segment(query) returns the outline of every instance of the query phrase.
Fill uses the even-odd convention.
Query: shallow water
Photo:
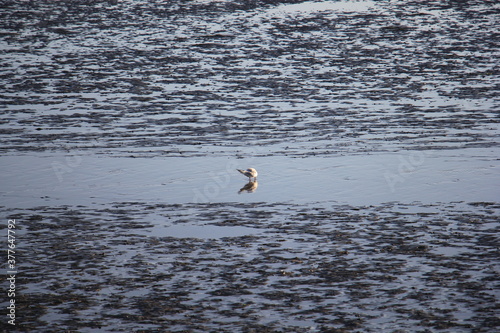
[[[490,332],[498,330],[498,236],[499,196],[498,47],[496,38],[500,6],[494,1],[445,2],[319,1],[224,1],[199,0],[186,2],[140,1],[3,2],[0,8],[0,106],[3,114],[0,123],[0,207],[4,220],[17,219],[17,331],[238,332]],[[248,181],[234,169],[252,167],[259,171],[258,185],[251,194],[241,190]],[[4,319],[1,328],[13,331]]]
[[[3,187],[1,192],[2,202],[12,207],[30,207],[55,203],[59,205],[88,205],[118,201],[141,201],[171,204],[175,203],[272,202],[306,203],[324,201],[355,205],[374,205],[392,201],[432,203],[438,201],[496,201],[500,194],[498,184],[499,166],[496,149],[467,149],[435,152],[429,151],[401,151],[397,153],[384,153],[293,159],[277,156],[267,156],[244,159],[221,157],[203,157],[181,158],[175,157],[153,158],[99,157],[89,155],[55,154],[49,155],[37,153],[29,156],[10,156],[0,157],[0,162],[7,172],[0,176]],[[258,186],[254,193],[238,192],[249,181],[235,170],[254,165],[259,171]]]

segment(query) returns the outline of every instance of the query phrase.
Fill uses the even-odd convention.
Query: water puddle
[[[314,12],[329,11],[352,12],[361,12],[373,10],[376,5],[375,1],[325,1],[319,2],[315,1],[306,1],[301,3],[295,4],[291,4],[281,5],[267,11],[268,14],[282,14],[295,15],[303,13]]]
[[[262,229],[251,228],[247,227],[233,226],[228,227],[209,225],[169,225],[171,226],[156,227],[148,230],[148,233],[157,237],[193,238],[208,239],[219,239],[225,237],[238,237],[256,235],[263,233]]]

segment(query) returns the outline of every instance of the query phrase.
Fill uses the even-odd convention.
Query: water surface
[[[0,209],[5,220],[17,219],[17,332],[55,331],[104,332],[128,331],[209,332],[396,332],[490,332],[498,330],[498,225],[499,207],[498,46],[496,40],[500,6],[495,1],[441,2],[390,1],[111,1],[3,2],[0,11],[0,169]],[[234,169],[252,167],[259,171],[258,186],[253,193],[240,192],[247,180]],[[0,327],[13,331],[4,320]]]

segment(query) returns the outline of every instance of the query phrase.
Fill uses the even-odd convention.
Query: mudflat
[[[69,1],[47,2],[3,1],[0,10],[0,100],[1,230],[16,236],[3,244],[14,244],[13,279],[1,283],[9,298],[1,303],[4,309],[15,301],[15,319],[4,315],[0,328],[10,332],[486,332],[498,331],[499,134],[498,121],[498,47],[496,39],[500,6],[494,1],[445,2],[313,1],[224,1],[197,0],[184,2],[144,1]],[[257,168],[258,182],[250,194],[243,190],[248,180],[235,169]]]

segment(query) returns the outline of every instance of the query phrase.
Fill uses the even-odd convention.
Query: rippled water
[[[18,220],[18,331],[74,330],[84,332],[124,331],[209,332],[424,332],[490,332],[498,330],[497,293],[499,165],[498,30],[500,7],[495,1],[283,1],[277,0],[97,1],[0,1],[0,168],[0,204],[3,217]],[[260,172],[252,194],[241,190],[248,181],[234,169],[254,167]],[[0,327],[13,330],[4,320]]]
[[[6,152],[75,149],[85,149],[97,153],[126,155],[203,156],[208,153],[223,155],[244,154],[247,145],[266,146],[272,155],[331,155],[372,151],[481,147],[495,145],[498,131],[497,67],[498,51],[495,40],[498,5],[491,1],[465,5],[430,3],[336,2],[271,5],[264,2],[190,2],[184,5],[161,2],[103,2],[97,7],[86,2],[57,6],[51,3],[8,3],[3,10],[2,63],[3,98],[6,114],[2,126],[2,150]]]

